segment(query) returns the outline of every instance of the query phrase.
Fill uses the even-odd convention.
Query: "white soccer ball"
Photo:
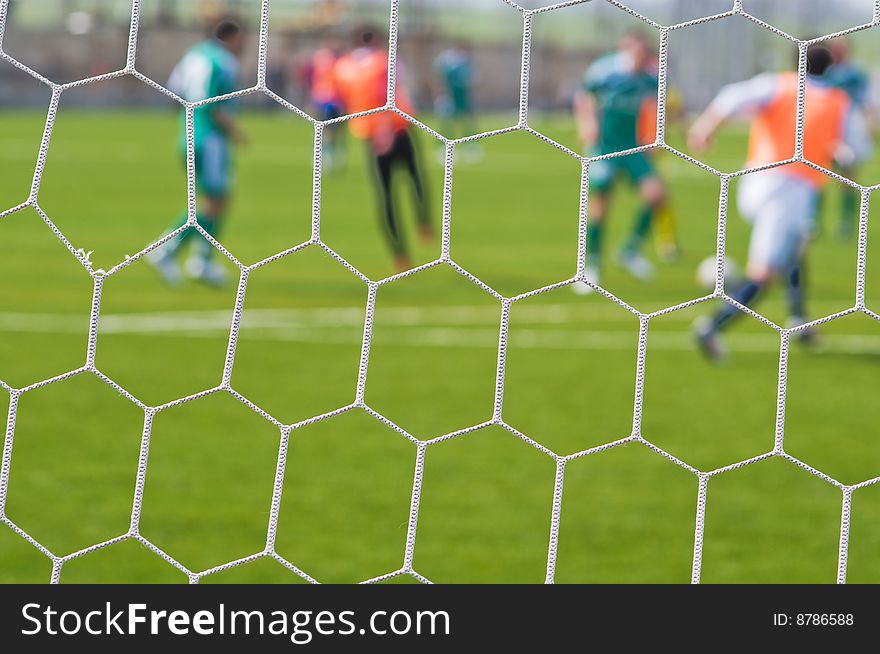
[[[700,287],[708,291],[714,290],[716,282],[717,260],[716,256],[710,256],[705,259],[698,265],[696,273],[696,280]],[[739,269],[735,262],[729,257],[725,256],[723,261],[724,271],[724,277],[726,284],[736,283],[741,280],[741,274]]]

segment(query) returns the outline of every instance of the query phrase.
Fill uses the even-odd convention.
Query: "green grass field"
[[[417,446],[358,408],[291,433],[277,532],[277,552],[320,582],[353,582],[395,571],[403,564]],[[263,551],[281,433],[277,427],[223,391],[157,413],[153,425],[140,525],[142,535],[194,572]],[[20,396],[5,515],[59,557],[128,532],[144,412],[92,374],[81,374]],[[414,558],[414,570],[435,582],[542,582],[545,574],[554,490],[555,461],[497,425],[427,447]],[[596,294],[583,299],[564,287],[512,305],[502,417],[509,425],[562,456],[629,436],[633,428],[638,319]],[[421,440],[492,419],[500,302],[449,267],[440,266],[379,288],[365,403]],[[231,386],[284,425],[350,405],[355,399],[367,286],[326,253],[313,246],[251,273]],[[61,106],[38,202],[74,246],[90,252],[94,267],[108,269],[156,238],[185,203],[185,182],[176,154],[176,121],[170,113],[70,112]],[[562,503],[556,580],[562,582],[689,582],[698,486],[696,476],[636,442],[568,462]],[[567,279],[575,273],[580,168],[576,160],[521,132],[486,140],[481,164],[455,164],[451,257],[505,296]],[[733,357],[725,367],[709,367],[690,344],[689,323],[711,308],[705,303],[649,322],[642,423],[643,437],[701,471],[713,470],[773,449],[779,338],[770,328],[745,318],[728,335]],[[702,575],[704,582],[833,582],[836,575],[841,491],[778,457],[709,480]],[[150,407],[221,384],[236,285],[217,291],[191,283],[169,290],[142,260],[105,280],[96,367]],[[16,389],[84,365],[93,284],[82,267],[30,208],[0,220],[0,379]],[[787,452],[848,485],[880,475],[875,387],[880,369],[880,325],[864,316],[852,316],[822,327],[823,344],[816,352],[791,347],[784,444]],[[311,128],[282,112],[245,116],[252,143],[239,154],[236,200],[221,242],[246,265],[307,240],[311,229]],[[658,163],[668,181],[685,251],[680,263],[659,266],[654,283],[637,283],[613,265],[613,249],[627,232],[635,204],[625,191],[615,196],[603,283],[638,310],[651,311],[704,295],[693,278],[697,263],[714,252],[719,180],[698,168],[665,154]],[[380,234],[363,151],[351,143],[348,169],[324,178],[321,234],[324,242],[374,280],[393,273]],[[821,218],[825,229],[810,254],[811,311],[816,318],[854,305],[857,245],[835,239],[839,190],[830,189]],[[186,582],[186,575],[130,539],[70,561],[61,567],[61,582]],[[0,115],[0,205],[13,207],[27,197],[44,116],[9,112]],[[880,484],[853,493],[849,581],[880,582]],[[0,581],[48,582],[52,563],[11,529],[0,528]],[[206,577],[205,582],[294,582],[302,579],[266,558]],[[739,167],[746,145],[736,128],[723,137],[707,161],[730,171]],[[419,138],[437,221],[441,212],[443,173],[434,144]],[[727,251],[742,265],[749,227],[731,210]],[[777,289],[758,309],[775,322],[785,321],[784,295]],[[571,126],[563,120],[534,121],[537,128],[571,143]],[[876,310],[876,268],[868,249],[867,300]],[[439,257],[440,243],[415,247],[419,263]],[[880,165],[862,171],[863,181],[880,182]]]

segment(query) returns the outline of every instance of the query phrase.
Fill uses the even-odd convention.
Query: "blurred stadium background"
[[[521,45],[518,15],[498,0],[412,0],[401,5],[401,55],[410,73],[414,95],[424,109],[431,110],[429,85],[434,57],[455,38],[470,42],[481,76],[477,97],[481,110],[509,109],[518,99],[518,87],[509,84],[510,72],[518,70]],[[118,63],[118,54],[125,50],[130,9],[127,0],[12,0],[5,49],[55,81],[111,71]],[[671,55],[672,84],[681,90],[690,110],[704,106],[721,85],[790,63],[775,36],[740,22],[725,26],[723,40],[710,30],[682,33]],[[533,105],[535,109],[568,109],[572,94],[583,73],[584,63],[603,53],[632,22],[622,19],[619,8],[600,2],[584,23],[571,21],[566,12],[549,13],[537,19],[533,40],[539,69],[534,72]],[[276,83],[287,92],[284,96],[305,105],[305,90],[297,84],[295,72],[327,31],[343,31],[364,20],[386,25],[388,9],[386,0],[284,0],[272,4],[271,19],[273,46],[269,64]],[[141,14],[139,71],[161,83],[191,42],[200,39],[219,16],[236,13],[254,30],[260,14],[251,0],[158,1],[144,4]],[[755,0],[747,10],[773,25],[797,36],[816,36],[871,20],[870,3],[863,0],[841,0],[831,12],[822,0],[801,0],[793,12],[787,0]],[[664,25],[728,10],[729,0],[636,0],[628,5]],[[134,84],[113,96],[94,93],[92,103],[156,104],[157,97]],[[3,104],[32,103],[35,99],[25,86],[2,74]],[[866,61],[880,53],[873,39],[864,39],[857,54]],[[526,2],[522,6],[542,6],[550,3]],[[253,56],[247,58],[252,68],[257,64]]]
[[[185,181],[176,153],[177,120],[170,100],[130,77],[63,93],[38,202],[76,248],[93,251],[95,266],[108,267],[155,239],[185,201]],[[127,532],[143,415],[135,406],[92,376],[81,375],[25,394],[19,404],[6,516],[61,556]],[[264,543],[279,431],[226,393],[218,393],[156,415],[140,526],[143,535],[195,572],[260,551]],[[282,502],[277,551],[319,581],[359,581],[400,568],[406,536],[415,446],[363,412],[352,411],[293,433]],[[428,449],[414,569],[435,582],[543,582],[553,494],[554,462],[502,429],[488,428]],[[429,438],[491,418],[498,303],[449,269],[437,268],[379,290],[366,402],[418,438]],[[504,419],[559,454],[572,453],[630,435],[638,322],[601,297],[580,298],[562,289],[514,306]],[[232,385],[243,395],[287,424],[346,405],[354,399],[366,287],[333,260],[313,247],[252,274]],[[568,278],[574,272],[580,171],[579,163],[525,133],[487,138],[481,163],[455,162],[452,258],[506,295]],[[697,478],[636,443],[573,461],[566,472],[557,580],[565,582],[686,582],[690,580]],[[704,471],[771,450],[775,427],[778,339],[772,331],[748,319],[730,335],[735,358],[725,369],[708,368],[691,345],[688,325],[708,307],[698,306],[651,322],[643,430],[645,438]],[[840,516],[840,490],[777,458],[711,480],[702,579],[709,582],[831,582],[835,579]],[[234,294],[190,284],[172,291],[141,261],[106,283],[96,366],[149,406],[216,386],[221,376]],[[92,281],[30,208],[0,220],[0,380],[18,388],[82,366]],[[878,323],[855,315],[825,327],[823,350],[791,353],[786,432],[787,451],[847,484],[880,475],[875,393],[880,347]],[[239,153],[236,198],[222,243],[247,264],[310,238],[313,128],[262,96],[250,96],[243,119],[252,143]],[[434,127],[431,81],[434,56],[456,40],[471,43],[479,73],[477,96],[482,130],[515,123],[523,21],[499,0],[402,0],[399,59],[423,120]],[[64,82],[117,69],[124,65],[130,4],[123,0],[11,0],[3,50],[54,81]],[[596,2],[535,17],[530,94],[531,126],[577,149],[569,103],[586,67],[638,21],[610,4]],[[681,98],[684,116],[670,125],[668,141],[683,150],[682,125],[726,83],[791,66],[792,44],[742,18],[682,30],[670,40],[670,82]],[[718,179],[667,154],[659,160],[681,228],[685,256],[646,285],[609,270],[608,288],[641,310],[653,310],[703,295],[693,271],[715,249]],[[307,106],[299,71],[326,32],[344,33],[362,20],[387,25],[388,0],[272,1],[268,85],[296,105]],[[384,243],[379,239],[365,158],[351,142],[350,167],[323,180],[323,240],[373,279],[391,274]],[[0,210],[27,198],[48,102],[47,88],[0,60]],[[136,69],[163,85],[175,63],[221,14],[236,13],[252,29],[258,25],[259,1],[144,1]],[[811,308],[816,317],[852,306],[857,245],[832,238],[839,184],[831,184],[811,264]],[[873,2],[804,0],[745,0],[746,11],[801,38],[871,21]],[[184,575],[138,544],[128,540],[64,564],[61,581],[187,581]],[[880,485],[854,495],[849,580],[880,582]],[[8,528],[0,530],[0,581],[47,581],[50,561]],[[624,3],[666,25],[726,10],[730,0],[628,0]],[[295,581],[299,578],[267,558],[205,578],[209,581]],[[705,160],[727,172],[742,167],[746,130],[734,124]],[[444,172],[427,134],[418,135],[438,220]],[[877,78],[877,29],[853,35],[854,55]],[[626,192],[616,195],[609,241],[621,240],[634,205]],[[730,211],[728,252],[742,263],[749,229]],[[772,320],[784,320],[782,293],[775,292],[761,308]],[[242,87],[253,84],[257,44],[251,38]],[[860,170],[860,183],[880,183],[880,165],[874,160]],[[868,303],[879,296],[869,247]],[[437,258],[436,248],[418,246],[418,264]]]

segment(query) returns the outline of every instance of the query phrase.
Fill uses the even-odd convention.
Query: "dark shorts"
[[[590,164],[590,186],[599,191],[606,191],[610,189],[618,175],[623,174],[635,185],[648,178],[656,175],[655,170],[649,158],[642,152],[595,161]]]
[[[402,163],[414,169],[417,164],[414,144],[408,130],[402,129],[395,133],[391,148],[386,153],[374,155],[376,159],[380,172],[384,177],[385,170],[397,163]]]

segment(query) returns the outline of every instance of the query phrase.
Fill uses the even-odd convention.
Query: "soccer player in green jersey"
[[[233,98],[199,106],[194,111],[194,144],[196,187],[199,198],[197,222],[212,238],[216,238],[228,203],[231,187],[231,144],[243,142],[244,138],[236,120],[237,103]],[[217,25],[213,38],[196,45],[188,51],[174,69],[168,83],[169,88],[187,101],[194,102],[231,93],[237,89],[239,65],[238,60],[244,45],[244,36],[241,27],[233,21],[225,20]],[[179,283],[181,275],[177,260],[187,242],[193,241],[191,255],[184,266],[188,277],[219,287],[225,282],[224,268],[210,260],[214,248],[195,228],[191,226],[152,252],[150,259],[168,283],[173,285]],[[185,115],[182,111],[179,146],[185,162],[187,144]],[[188,219],[185,211],[172,225],[167,233],[184,226]]]
[[[862,68],[853,62],[850,56],[849,42],[842,37],[828,42],[828,48],[834,60],[826,75],[831,86],[838,88],[847,93],[855,110],[860,111],[868,121],[868,125],[872,125],[875,111],[871,99],[869,76]],[[838,224],[838,235],[841,240],[849,240],[855,232],[858,221],[860,194],[858,190],[850,187],[842,187],[841,192],[840,218]],[[837,172],[850,179],[855,179],[860,165],[864,160],[856,157],[850,152],[840,152],[837,157],[836,168]],[[870,155],[871,148],[867,147],[866,152]]]
[[[434,62],[436,108],[444,123],[445,137],[458,138],[476,133],[475,106],[473,94],[477,73],[471,50],[468,44],[462,41],[439,53]],[[477,142],[463,143],[462,150],[467,160],[476,161],[482,156]],[[444,149],[442,156],[446,157]]]
[[[617,51],[595,61],[586,72],[582,86],[575,98],[574,109],[579,136],[590,155],[595,156],[628,150],[642,145],[639,138],[643,123],[656,108],[658,79],[651,67],[653,48],[647,37],[640,32],[629,32],[621,38]],[[609,196],[617,176],[624,175],[637,187],[642,201],[631,234],[620,251],[617,261],[638,279],[646,280],[653,275],[653,267],[641,253],[641,247],[651,228],[653,218],[665,205],[666,191],[648,156],[642,152],[595,161],[590,167],[589,217],[587,231],[587,253],[586,280],[599,284],[603,232]],[[592,292],[592,286],[579,281],[574,287],[575,292],[584,294]]]

